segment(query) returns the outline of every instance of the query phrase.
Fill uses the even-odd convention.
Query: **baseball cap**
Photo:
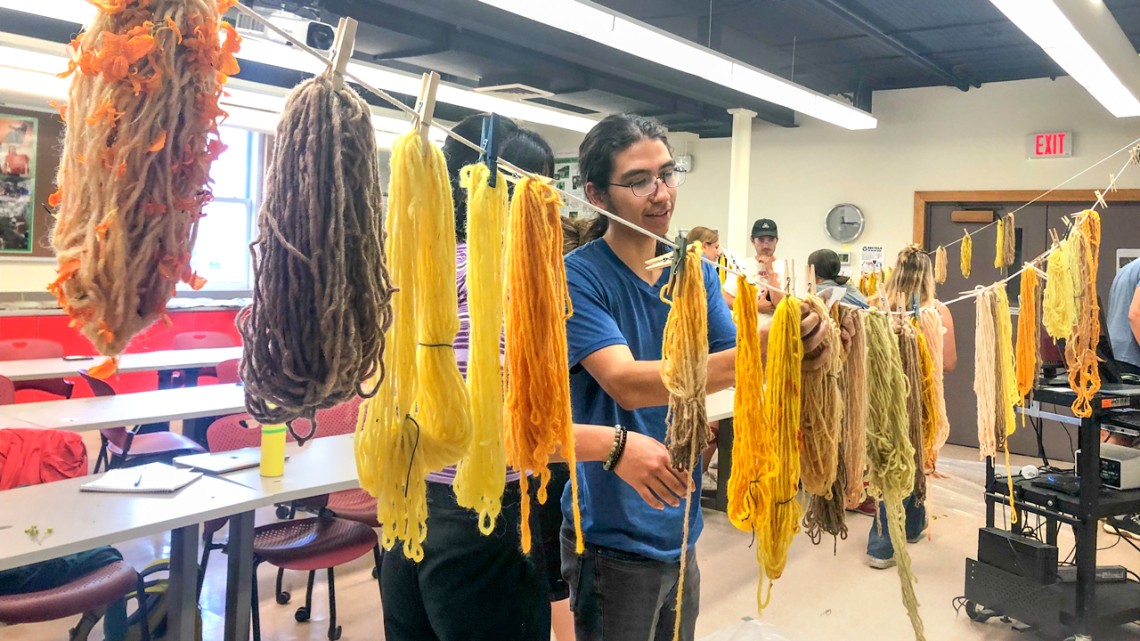
[[[778,231],[776,223],[770,219],[759,219],[753,224],[751,237],[755,238],[768,237],[778,238]]]

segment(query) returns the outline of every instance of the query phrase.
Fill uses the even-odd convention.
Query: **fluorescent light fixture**
[[[492,112],[514,119],[586,133],[595,125],[597,120],[576,114],[538,105],[486,95],[464,87],[441,84],[436,92],[438,101],[480,111]],[[238,55],[239,63],[243,60],[314,74],[320,73],[326,66],[308,54],[293,47],[251,37],[245,37]],[[88,25],[95,15],[95,8],[84,0],[0,0],[0,8]],[[420,91],[421,77],[354,61],[349,64],[347,72],[380,89],[415,96]]]
[[[990,0],[1012,22],[1034,41],[1075,80],[1081,85],[1115,117],[1140,116],[1140,100],[1128,90],[1118,77],[1060,9],[1053,0]]]
[[[548,0],[540,3],[533,0],[478,0],[484,3],[552,27],[572,33],[635,56],[663,65],[848,129],[868,129],[877,127],[877,120],[867,112],[794,83],[586,0]]]

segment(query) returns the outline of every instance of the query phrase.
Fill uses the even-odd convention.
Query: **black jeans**
[[[585,553],[580,556],[575,553],[573,530],[562,530],[562,573],[570,587],[570,605],[574,613],[576,641],[672,641],[676,613],[676,601],[680,564],[663,562],[627,552],[587,544]],[[700,574],[694,547],[690,547],[687,553],[680,637],[683,641],[693,641],[695,634],[695,623],[699,612]]]
[[[381,574],[385,637],[389,641],[550,641],[550,606],[541,553],[523,556],[520,545],[520,509],[518,483],[509,483],[503,496],[502,509],[494,531],[489,537],[479,533],[477,513],[457,505],[452,486],[429,482],[427,486],[428,520],[423,562],[414,563],[403,555],[401,542],[384,556]],[[532,532],[538,533],[535,513],[532,509]],[[541,550],[537,540],[532,550]]]

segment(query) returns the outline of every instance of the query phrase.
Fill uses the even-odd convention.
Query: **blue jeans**
[[[586,544],[586,551],[580,557],[575,551],[573,531],[564,528],[561,535],[562,549],[562,573],[570,587],[570,605],[574,615],[577,641],[672,641],[676,612],[676,595],[680,563],[663,562],[623,551]],[[687,551],[680,638],[684,641],[693,641],[699,607],[700,575],[694,546]]]
[[[885,503],[879,502],[878,514],[872,524],[867,545],[867,554],[877,559],[887,559],[893,557],[894,552],[886,521],[886,508]],[[905,533],[908,541],[917,540],[926,528],[927,518],[925,505],[916,505],[916,497],[912,494],[903,501],[905,516]]]

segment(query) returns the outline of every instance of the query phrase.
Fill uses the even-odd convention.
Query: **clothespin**
[[[495,188],[497,181],[498,141],[496,133],[498,126],[499,118],[497,114],[492,113],[483,117],[481,140],[480,146],[485,150],[480,154],[479,161],[487,164],[489,171],[488,186]]]
[[[415,110],[416,114],[412,124],[418,129],[424,153],[427,153],[429,143],[428,134],[432,123],[436,101],[436,95],[440,79],[439,73],[433,72],[423,74],[420,91]]]
[[[1116,174],[1110,174],[1110,178],[1109,191],[1113,192],[1117,192],[1118,188],[1116,184]]]
[[[673,263],[676,251],[674,250],[658,256],[652,259],[645,261],[646,268],[651,270],[664,268],[669,266]]]
[[[1055,245],[1060,245],[1060,240],[1058,234],[1055,228],[1050,228],[1049,232],[1051,237],[1052,243]]]
[[[350,17],[342,17],[339,22],[334,42],[334,56],[330,63],[329,68],[333,73],[332,79],[334,88],[338,90],[343,88],[345,71],[352,56],[357,29],[358,21]]]
[[[1107,203],[1105,202],[1103,194],[1098,190],[1093,190],[1097,200],[1097,205],[1103,208],[1107,209]]]
[[[790,260],[785,260],[784,263],[785,268],[784,271],[785,276],[783,286],[783,290],[786,292],[790,292],[794,297],[798,297],[798,292],[796,291],[794,274],[795,266],[794,258]]]
[[[1138,145],[1133,147],[1130,151],[1130,162],[1135,165],[1140,163],[1140,145]]]
[[[815,266],[809,263],[807,271],[807,291],[809,295],[813,295],[816,293],[815,280]]]

